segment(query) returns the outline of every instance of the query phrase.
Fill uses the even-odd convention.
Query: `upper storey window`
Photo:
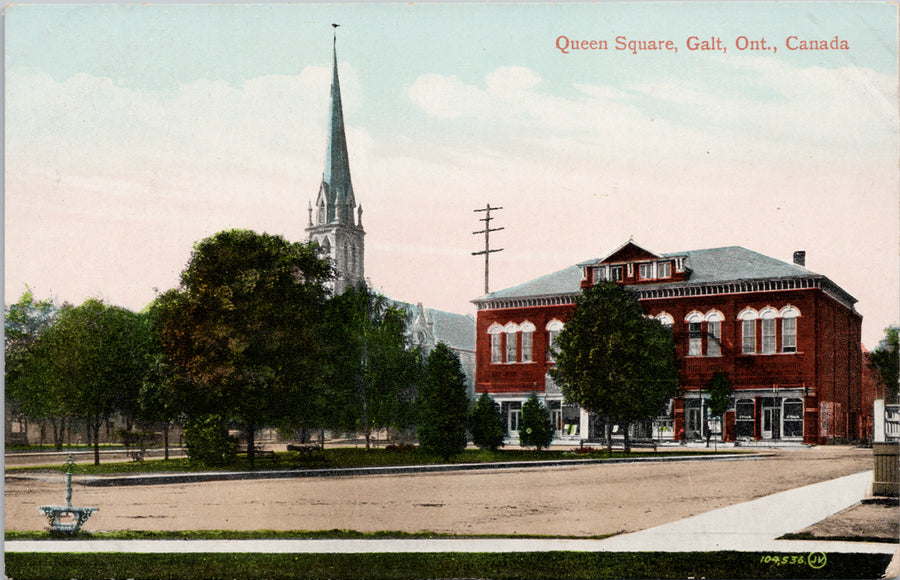
[[[776,319],[777,312],[772,308],[767,307],[760,312],[762,341],[762,354],[774,354],[776,351]]]
[[[609,271],[609,280],[615,282],[619,282],[623,280],[623,276],[622,265],[618,266],[610,266]]]
[[[488,332],[491,342],[491,363],[499,363],[503,362],[502,338],[503,331],[503,327],[495,323],[489,327]]]
[[[527,321],[521,325],[521,331],[522,335],[521,340],[521,362],[532,362],[533,358],[533,335],[536,327],[531,323]]]
[[[751,308],[745,308],[737,317],[741,320],[742,336],[742,354],[756,354],[756,322],[758,318],[758,312]]]
[[[781,309],[779,313],[781,317],[782,329],[782,352],[787,353],[792,353],[797,352],[797,319],[800,315],[800,311],[790,305]]]
[[[671,273],[671,262],[659,262],[657,265],[657,277],[661,279],[664,278],[670,278],[672,274]]]
[[[639,265],[639,274],[641,279],[651,279],[655,278],[655,264],[651,263],[643,263]]]

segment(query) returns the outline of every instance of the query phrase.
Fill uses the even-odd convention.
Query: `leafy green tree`
[[[327,294],[324,284],[331,274],[327,261],[318,257],[313,245],[288,242],[281,237],[244,230],[222,231],[196,244],[190,262],[182,273],[180,287],[159,298],[159,320],[161,347],[178,375],[177,386],[184,391],[179,398],[187,405],[186,412],[190,417],[217,414],[242,425],[246,433],[250,463],[255,459],[255,431],[262,426],[275,426],[302,411],[319,370],[319,344],[322,312]]]
[[[478,448],[494,451],[504,445],[505,433],[504,423],[502,418],[500,405],[485,392],[477,400],[471,415],[472,437],[473,442]]]
[[[58,410],[51,400],[39,391],[28,388],[28,383],[31,379],[25,372],[26,365],[33,354],[31,350],[38,338],[52,326],[59,309],[52,299],[36,300],[31,290],[27,289],[16,303],[7,307],[5,314],[5,395],[6,407],[10,415],[24,420],[31,419],[39,420],[50,419],[54,429],[54,441],[61,449],[64,422],[64,418],[57,415]]]
[[[327,377],[326,393],[332,406],[339,400],[342,404],[333,420],[363,433],[369,448],[373,430],[391,427],[402,429],[412,425],[416,384],[421,380],[422,366],[420,351],[409,346],[406,333],[409,315],[405,310],[364,286],[350,288],[329,302],[327,321],[328,334],[323,339],[323,344],[331,345],[329,360],[333,365]]]
[[[525,447],[535,446],[538,450],[548,447],[552,441],[554,430],[549,411],[541,402],[535,393],[532,393],[523,405],[521,413],[521,423],[519,429],[520,444]]]
[[[426,360],[424,379],[418,393],[418,415],[417,432],[420,445],[427,452],[441,457],[445,460],[464,451],[466,444],[466,425],[468,405],[465,380],[458,357],[445,343],[439,343],[431,352]]]
[[[658,414],[668,400],[677,393],[678,379],[673,338],[670,330],[654,319],[646,318],[638,301],[626,288],[613,283],[601,283],[586,290],[577,298],[574,313],[558,337],[555,352],[556,365],[549,373],[560,386],[566,399],[623,427],[625,432],[625,448],[629,451],[628,428],[631,422],[652,418]]]
[[[715,371],[713,375],[707,382],[705,386],[709,394],[709,398],[707,402],[710,415],[719,419],[722,430],[722,434],[724,434],[724,425],[723,416],[729,405],[732,392],[732,384],[728,373],[721,371]],[[710,442],[707,438],[707,448]]]
[[[96,299],[89,299],[79,306],[62,308],[55,323],[38,338],[25,365],[26,387],[31,393],[30,398],[45,397],[45,412],[59,416],[78,416],[84,419],[94,445],[94,464],[99,465],[99,434],[101,426],[115,413],[128,413],[133,409],[148,365],[149,345],[149,330],[145,318],[124,308],[109,306]]]
[[[885,329],[885,336],[876,348],[870,353],[869,358],[878,369],[889,391],[891,397],[896,401],[898,397],[898,388],[900,388],[900,327],[891,326]]]

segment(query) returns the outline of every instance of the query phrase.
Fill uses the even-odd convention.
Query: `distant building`
[[[793,441],[814,444],[871,437],[872,381],[864,380],[861,341],[861,317],[854,308],[856,300],[826,277],[805,269],[805,252],[797,252],[789,264],[737,246],[658,254],[629,241],[612,253],[474,300],[478,309],[476,331],[476,393],[488,392],[501,404],[510,436],[516,438],[521,405],[532,391],[539,394],[550,408],[556,426],[558,441],[589,439],[599,434],[599,419],[564,401],[560,388],[547,375],[553,364],[548,348],[573,312],[576,295],[597,282],[607,280],[625,285],[637,296],[647,315],[671,327],[675,338],[682,394],[673,399],[657,420],[636,428],[634,435],[681,441],[701,438],[707,419],[707,395],[703,387],[716,371],[727,372],[735,392],[723,425],[713,425],[714,431],[722,430],[725,440]]]
[[[475,363],[476,348],[475,341],[475,316],[458,314],[424,307],[421,302],[414,306],[407,303],[397,303],[410,313],[411,322],[407,329],[413,346],[420,347],[426,356],[439,343],[444,342],[458,357],[466,377],[467,393],[470,399],[474,397]]]

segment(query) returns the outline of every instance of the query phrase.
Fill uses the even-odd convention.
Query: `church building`
[[[639,427],[634,436],[677,441],[700,439],[709,423],[705,385],[717,370],[728,374],[734,393],[723,423],[713,423],[713,432],[727,441],[790,441],[812,444],[870,438],[872,425],[870,381],[864,381],[860,315],[855,309],[855,298],[826,277],[805,268],[805,252],[796,252],[791,264],[737,246],[658,254],[629,241],[608,255],[476,299],[476,393],[488,392],[501,404],[510,437],[516,438],[522,404],[531,393],[537,393],[549,408],[557,430],[557,442],[596,438],[600,432],[599,420],[566,400],[547,372],[554,365],[550,347],[574,310],[575,297],[598,281],[612,281],[630,288],[647,314],[671,328],[675,339],[680,392],[655,420]]]
[[[314,206],[309,206],[309,220],[306,230],[309,241],[317,243],[323,256],[328,258],[335,270],[334,293],[339,294],[350,287],[368,283],[365,274],[365,260],[364,231],[362,223],[362,206],[357,204],[352,184],[339,81],[335,42],[333,46],[333,72],[330,96],[330,111],[325,164],[322,180]],[[411,345],[420,347],[426,356],[439,342],[443,342],[457,354],[467,379],[469,394],[473,393],[475,368],[474,319],[472,315],[457,314],[424,307],[421,303],[413,304],[390,299],[394,305],[404,309],[411,316],[407,331]]]

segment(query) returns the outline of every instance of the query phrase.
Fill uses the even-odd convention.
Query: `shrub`
[[[539,449],[549,447],[553,437],[553,427],[549,411],[540,401],[535,393],[532,393],[528,400],[523,404],[521,416],[521,423],[519,432],[520,444],[525,447],[533,446]]]
[[[481,449],[488,449],[495,451],[504,444],[505,433],[504,424],[501,414],[500,405],[490,397],[487,393],[483,393],[477,401],[472,414],[472,433],[473,443]]]
[[[190,460],[202,465],[211,467],[227,465],[235,460],[238,449],[238,442],[236,438],[229,435],[225,420],[220,415],[205,415],[188,421],[184,429],[184,443]]]

